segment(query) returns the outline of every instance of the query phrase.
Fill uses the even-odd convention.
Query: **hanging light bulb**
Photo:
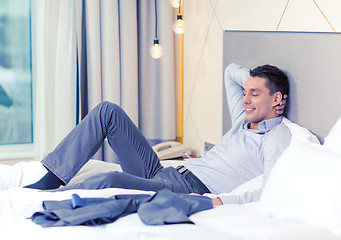
[[[174,8],[179,8],[179,7],[182,3],[182,1],[176,0],[171,0],[169,1],[171,6]]]
[[[173,23],[173,31],[177,34],[183,34],[185,30],[185,23],[182,18],[181,9],[182,1],[180,0],[177,1],[178,3],[179,12],[178,10],[177,20]]]
[[[154,39],[154,44],[150,47],[149,52],[151,56],[155,59],[156,59],[160,58],[163,54],[163,49],[161,45],[159,45],[159,41],[158,39]]]
[[[159,59],[163,54],[163,49],[159,42],[157,35],[157,0],[155,0],[155,33],[154,44],[149,48],[149,52],[151,56],[155,59]]]
[[[182,19],[182,15],[180,14],[177,15],[177,19],[173,24],[173,31],[177,34],[183,34],[185,31],[185,23]]]

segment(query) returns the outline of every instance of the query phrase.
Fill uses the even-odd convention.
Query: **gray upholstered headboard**
[[[290,99],[287,113],[287,117],[291,120],[307,128],[317,135],[322,142],[341,114],[341,33],[282,32],[237,31],[224,31],[223,62],[224,69],[232,62],[251,69],[259,65],[268,64],[276,65],[287,73],[290,81]],[[223,99],[223,135],[231,126],[230,118],[226,101],[225,87],[224,86]]]

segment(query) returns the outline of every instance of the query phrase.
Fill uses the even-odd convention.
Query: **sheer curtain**
[[[171,27],[173,19],[173,11],[167,1],[158,1],[158,37],[165,50],[163,58],[156,60],[149,57],[149,47],[153,43],[155,22],[154,9],[154,1],[146,0],[135,1],[131,0],[64,0],[53,1],[35,0],[36,17],[37,87],[38,99],[37,97],[38,142],[40,157],[47,154],[94,106],[103,101],[111,101],[121,106],[152,144],[168,140],[175,140],[175,114],[174,37]],[[115,161],[115,155],[105,143],[102,149],[93,157],[109,161]]]
[[[75,82],[77,70],[76,66],[76,30],[75,5],[73,1],[66,0],[56,1],[36,0],[32,2],[32,21],[33,59],[32,68],[34,79],[34,94],[35,98],[34,102],[35,106],[34,122],[35,136],[34,140],[36,148],[36,158],[41,159],[49,153],[76,124],[76,84]]]

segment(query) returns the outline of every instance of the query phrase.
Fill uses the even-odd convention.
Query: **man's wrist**
[[[216,206],[223,205],[223,204],[222,200],[218,197],[216,198],[212,198],[213,207],[214,206]]]

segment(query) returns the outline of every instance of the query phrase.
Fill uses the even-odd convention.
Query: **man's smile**
[[[245,113],[250,113],[254,111],[255,109],[256,108],[248,107],[244,107],[245,111]]]

